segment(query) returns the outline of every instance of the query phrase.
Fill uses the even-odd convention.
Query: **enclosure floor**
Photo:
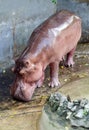
[[[66,95],[69,95],[73,101],[73,99],[88,98],[89,100],[89,52],[89,44],[79,44],[75,53],[75,57],[74,58],[75,64],[74,68],[67,68],[63,66],[60,66],[59,69],[59,79],[61,83],[61,87],[59,88],[50,88],[48,87],[49,77],[49,68],[47,68],[46,73],[46,78],[42,87],[41,88],[37,88],[33,96],[31,101],[27,102],[22,102],[14,100],[10,95],[9,90],[9,85],[13,82],[14,78],[14,76],[11,71],[11,68],[7,70],[3,70],[2,74],[1,72],[0,75],[0,130],[37,130],[37,126],[41,112],[43,106],[48,96],[52,93],[58,91]]]

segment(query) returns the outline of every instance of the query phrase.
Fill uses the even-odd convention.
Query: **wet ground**
[[[63,66],[60,66],[59,69],[59,79],[61,83],[61,88],[49,88],[47,84],[48,84],[49,80],[49,69],[46,70],[46,78],[44,82],[44,84],[41,88],[37,88],[35,92],[31,101],[26,103],[27,102],[20,102],[15,100],[10,96],[9,89],[10,84],[13,82],[14,78],[14,76],[12,72],[11,73],[11,68],[7,70],[3,70],[1,74],[0,72],[0,130],[20,130],[18,129],[25,130],[36,130],[36,126],[41,112],[43,106],[48,95],[50,95],[50,93],[57,91],[59,91],[65,94],[65,95],[69,95],[73,98],[72,99],[82,98],[85,97],[89,99],[88,93],[89,91],[89,80],[88,82],[89,76],[89,45],[88,43],[86,44],[82,44],[78,45],[74,58],[75,64],[74,68],[67,68]]]

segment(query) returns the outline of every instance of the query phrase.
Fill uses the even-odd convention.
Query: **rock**
[[[82,99],[80,103],[81,108],[82,107],[86,107],[84,106],[89,103],[89,101],[86,99]]]
[[[80,118],[80,119],[84,117],[84,110],[83,109],[79,109],[74,116],[74,117],[79,118]]]
[[[46,104],[45,105],[43,109],[42,114],[40,121],[40,125],[38,126],[40,126],[39,130],[56,130],[60,129],[63,130],[67,130],[64,128],[67,128],[69,130],[75,130],[75,128],[76,126],[76,130],[82,130],[89,129],[89,101],[86,99],[77,100],[73,101],[68,100],[68,98],[60,93],[53,93],[55,94],[51,94],[51,95],[48,99]],[[73,125],[74,127],[72,127]]]
[[[73,107],[73,103],[72,102],[68,102],[68,108],[70,111]]]
[[[89,104],[88,102],[85,106],[85,108],[89,110]]]
[[[71,109],[72,112],[75,112],[77,108],[77,106],[73,106]]]

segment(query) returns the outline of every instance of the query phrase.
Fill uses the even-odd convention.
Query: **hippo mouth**
[[[24,101],[28,101],[31,100],[32,97],[36,87],[37,87],[35,82],[33,83],[25,83],[21,80],[22,81],[16,82],[14,83],[10,90],[10,93],[12,97],[18,100]]]

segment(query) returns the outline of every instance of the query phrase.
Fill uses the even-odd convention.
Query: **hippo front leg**
[[[49,65],[50,67],[50,81],[49,86],[53,87],[57,86],[55,87],[58,87],[60,86],[60,83],[58,77],[59,63],[60,62],[54,62]]]
[[[36,84],[37,84],[37,87],[41,87],[43,84],[43,83],[45,76],[44,72],[43,71],[42,77],[38,80]]]

